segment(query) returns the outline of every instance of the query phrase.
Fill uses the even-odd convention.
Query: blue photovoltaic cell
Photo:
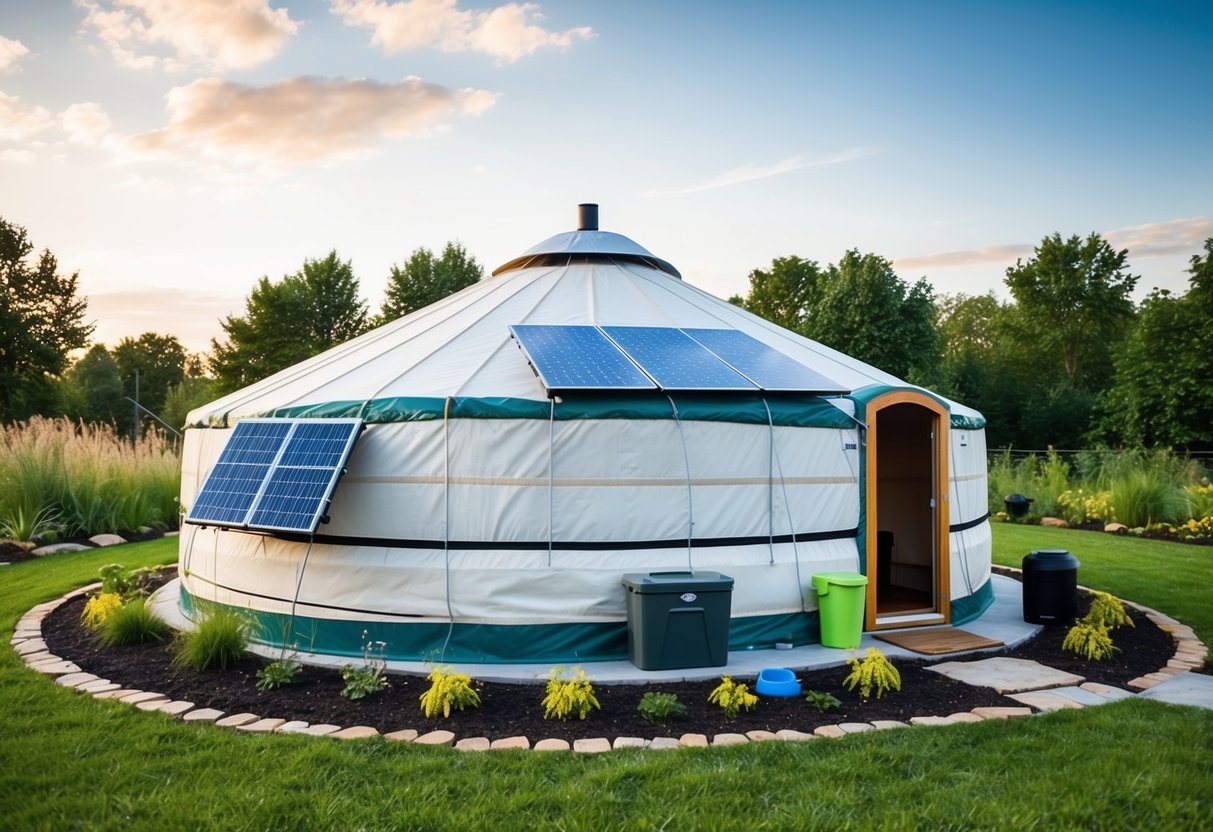
[[[849,392],[846,388],[767,345],[738,330],[726,329],[684,329],[683,331],[764,390],[824,393],[838,393]]]
[[[725,364],[700,344],[678,329],[665,327],[612,327],[601,328],[629,356],[664,390],[729,390],[754,391],[756,386]]]
[[[510,329],[547,391],[574,389],[652,390],[655,386],[598,328],[591,326],[512,325]]]
[[[331,496],[362,425],[359,419],[264,419],[239,422],[202,486],[185,520],[197,524],[312,533],[327,509]]]

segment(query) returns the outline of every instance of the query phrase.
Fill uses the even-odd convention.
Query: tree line
[[[1127,250],[1116,251],[1099,235],[1063,237],[1055,232],[1005,271],[1008,302],[991,293],[936,295],[924,277],[908,284],[881,255],[849,250],[834,264],[785,255],[748,274],[748,292],[730,301],[777,324],[981,411],[987,418],[987,443],[992,447],[1166,446],[1181,449],[1213,450],[1213,237],[1190,260],[1188,289],[1180,295],[1157,289],[1135,306],[1131,296],[1139,278],[1128,271]],[[78,295],[78,274],[61,275],[49,250],[36,255],[24,228],[0,219],[0,420],[13,421],[41,414],[110,422],[125,432],[133,426],[136,370],[141,404],[174,426],[183,425],[187,411],[424,307],[482,279],[485,271],[460,243],[449,241],[439,254],[422,247],[391,269],[379,313],[371,313],[350,262],[333,251],[274,281],[263,275],[246,298],[243,314],[226,316],[207,353],[190,356],[174,336],[146,333],[109,347],[88,343],[94,327],[85,321],[86,299]]]

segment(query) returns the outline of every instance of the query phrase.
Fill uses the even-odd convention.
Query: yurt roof
[[[266,415],[279,410],[336,402],[375,401],[395,397],[466,397],[547,400],[547,393],[510,334],[510,325],[533,324],[738,329],[852,391],[872,385],[906,386],[904,380],[773,324],[680,279],[676,270],[625,236],[591,228],[583,228],[551,237],[470,287],[190,412],[188,424],[230,424],[240,418]],[[980,419],[980,413],[952,404],[954,414]]]

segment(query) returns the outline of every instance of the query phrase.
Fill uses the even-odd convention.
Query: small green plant
[[[805,693],[806,701],[823,713],[841,706],[841,702],[830,693],[820,691],[810,690]]]
[[[582,668],[577,668],[576,674],[569,678],[565,678],[563,667],[554,667],[550,672],[546,687],[546,694],[542,702],[545,719],[557,718],[563,720],[568,719],[575,713],[580,720],[585,720],[593,709],[597,709],[601,707],[594,694],[592,684]]]
[[[152,583],[157,575],[157,570],[150,567],[142,567],[128,570],[123,564],[112,563],[100,568],[99,573],[102,585],[101,593],[117,593],[124,601],[150,594]]]
[[[1089,660],[1098,661],[1109,659],[1119,649],[1113,645],[1108,629],[1103,626],[1098,626],[1083,620],[1070,629],[1063,641],[1062,649],[1074,653]]]
[[[420,696],[421,711],[426,718],[436,718],[440,713],[445,718],[449,718],[452,709],[462,710],[466,707],[477,707],[481,704],[479,695],[471,685],[472,681],[469,675],[454,672],[452,668],[437,667],[427,676],[432,686]]]
[[[89,597],[82,612],[81,621],[87,629],[94,631],[99,630],[109,616],[118,609],[122,607],[122,597],[116,593],[102,593]]]
[[[861,699],[867,701],[874,690],[878,699],[889,689],[900,691],[901,687],[901,679],[898,671],[878,648],[868,648],[862,661],[852,658],[846,660],[852,671],[843,682],[849,691],[859,687]]]
[[[105,619],[99,631],[99,641],[106,646],[132,646],[163,640],[168,631],[167,624],[154,613],[143,598],[137,598],[113,610]]]
[[[348,664],[343,666],[340,671],[345,684],[339,695],[351,700],[358,700],[386,689],[389,685],[386,675],[386,662],[385,655],[386,642],[369,640],[368,631],[364,630],[362,634],[363,665],[357,667]]]
[[[708,702],[718,704],[725,712],[727,718],[731,719],[737,716],[741,709],[750,710],[758,703],[757,695],[750,693],[746,684],[734,682],[729,675],[722,676],[721,683],[708,695]]]
[[[644,694],[637,706],[637,710],[643,718],[652,723],[663,723],[672,718],[681,718],[687,714],[687,708],[678,699],[677,694],[649,691]]]
[[[1103,627],[1110,631],[1123,626],[1135,627],[1134,623],[1126,612],[1122,602],[1110,593],[1096,592],[1084,621],[1096,627]]]
[[[42,538],[60,532],[59,512],[52,506],[45,506],[36,510],[22,504],[13,506],[9,514],[0,519],[0,538],[7,538],[19,544],[31,544],[35,538]]]
[[[173,663],[200,671],[214,669],[225,670],[239,662],[248,644],[249,622],[247,617],[238,610],[218,606],[203,614],[194,630],[180,633],[173,643]]]
[[[258,690],[267,691],[276,689],[285,685],[292,684],[296,682],[303,666],[297,661],[284,657],[271,662],[256,672],[256,686]]]

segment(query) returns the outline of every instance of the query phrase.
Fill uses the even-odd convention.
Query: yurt
[[[386,659],[482,663],[564,663],[622,659],[628,656],[625,575],[666,572],[719,573],[733,579],[728,631],[729,651],[817,643],[821,637],[813,574],[844,571],[866,575],[866,631],[971,621],[992,602],[984,418],[978,413],[770,323],[684,282],[676,268],[623,235],[599,230],[597,205],[582,205],[577,229],[547,238],[471,287],[191,412],[183,448],[180,607],[187,616],[214,605],[238,608],[256,619],[261,642],[306,652],[357,657],[366,641],[381,642]]]

